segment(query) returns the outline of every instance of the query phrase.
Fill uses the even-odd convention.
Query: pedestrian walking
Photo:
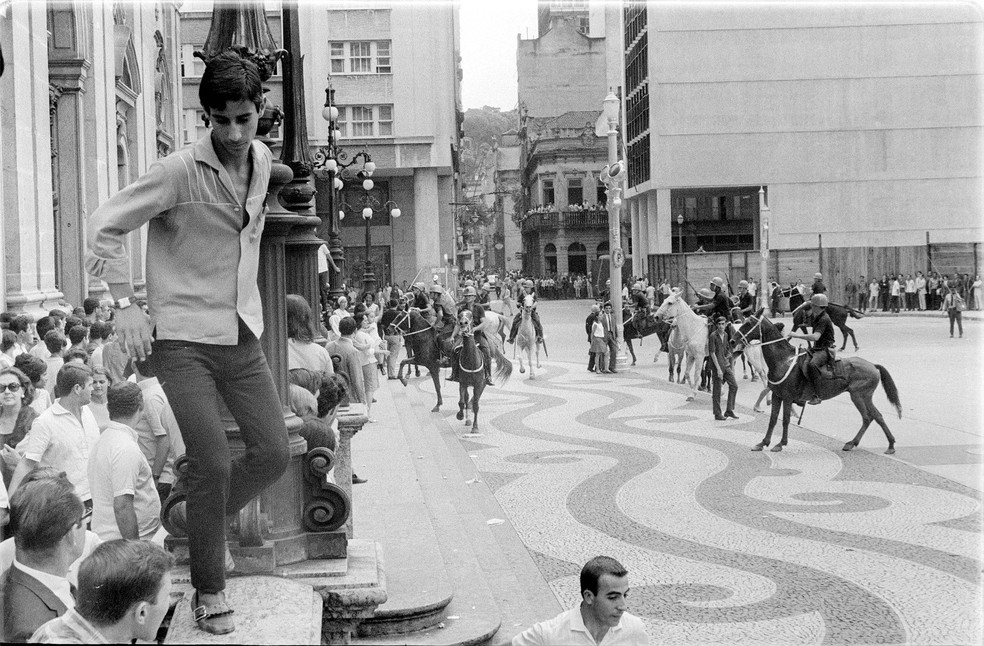
[[[966,308],[965,301],[954,288],[950,288],[946,296],[944,297],[943,306],[948,314],[951,339],[954,335],[954,321],[958,325],[960,339],[963,335],[962,320],[962,313]]]

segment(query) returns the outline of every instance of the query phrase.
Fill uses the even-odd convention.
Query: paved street
[[[577,603],[577,575],[583,561],[601,552],[617,557],[630,569],[632,611],[643,617],[655,643],[772,644],[827,643],[977,644],[981,638],[981,322],[965,322],[965,339],[950,339],[943,317],[872,317],[853,322],[863,356],[888,368],[899,387],[905,415],[898,420],[880,388],[876,400],[897,439],[898,454],[886,457],[884,435],[873,425],[858,450],[846,454],[839,449],[856,431],[861,419],[846,397],[807,410],[801,427],[791,427],[789,445],[783,453],[752,453],[749,448],[763,437],[768,416],[750,411],[759,386],[740,379],[738,421],[714,422],[707,393],[688,403],[689,387],[666,383],[666,357],[654,366],[655,337],[636,347],[639,364],[621,375],[586,373],[585,302],[541,302],[540,310],[551,355],[533,382],[516,370],[507,386],[487,389],[481,403],[481,435],[469,438],[454,417],[456,387],[445,383],[443,417],[463,434],[460,441],[563,606]],[[429,400],[430,379],[413,382]]]

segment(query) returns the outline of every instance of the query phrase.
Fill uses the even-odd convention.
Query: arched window
[[[597,252],[596,257],[600,258],[600,257],[609,253],[609,243],[607,240],[600,243],[597,248]]]
[[[568,250],[568,272],[572,274],[587,274],[587,253],[586,248],[581,242],[574,242],[569,245]]]

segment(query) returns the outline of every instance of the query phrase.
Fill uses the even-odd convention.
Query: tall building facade
[[[167,155],[177,147],[181,89],[177,72],[178,48],[177,2],[165,1],[139,3],[78,1],[50,2],[0,2],[0,44],[6,64],[0,83],[0,239],[5,253],[0,279],[1,309],[40,314],[67,302],[78,306],[87,295],[104,293],[105,286],[86,275],[83,263],[88,215],[112,194],[136,178],[157,158]],[[130,235],[133,280],[139,292],[144,283],[143,251],[144,234],[141,230]]]
[[[370,256],[378,285],[403,284],[454,262],[455,246],[453,218],[462,113],[460,91],[460,34],[458,10],[454,4],[373,3],[371,9],[339,8],[329,3],[299,3],[307,127],[312,152],[328,143],[328,123],[320,116],[326,89],[330,83],[339,112],[340,144],[349,159],[366,150],[376,165],[371,195],[377,207],[390,203],[400,208],[400,218],[390,217],[390,208],[378,208],[370,220]],[[182,15],[182,49],[186,82],[182,129],[188,142],[206,132],[194,89],[204,67],[191,54],[204,43],[212,13],[190,12]],[[360,180],[349,182],[339,194],[344,255],[343,278],[347,285],[360,286],[366,257],[365,222],[361,216],[365,194]],[[317,178],[316,210],[323,221],[329,220],[329,182]],[[272,103],[282,105],[282,77],[277,73],[266,83]],[[279,11],[267,11],[267,21],[277,41],[282,43]],[[273,131],[273,152],[278,155],[280,131]]]
[[[768,273],[784,284],[825,268],[839,298],[844,281],[863,275],[928,270],[975,272],[980,262],[982,199],[982,15],[966,3],[704,5],[626,2],[622,3],[623,122],[628,168],[626,199],[634,245],[633,272],[638,275],[667,271],[666,256],[678,252],[729,252],[733,257],[770,248]],[[747,255],[735,268],[721,255],[719,270],[739,276],[752,271]],[[760,188],[771,211],[767,229],[759,219]]]

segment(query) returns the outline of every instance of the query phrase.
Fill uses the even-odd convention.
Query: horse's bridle
[[[401,336],[406,337],[411,336],[428,331],[430,328],[425,328],[415,331],[404,331],[400,326],[404,321],[408,321],[410,317],[410,313],[408,309],[400,312],[391,324],[397,330]]]

